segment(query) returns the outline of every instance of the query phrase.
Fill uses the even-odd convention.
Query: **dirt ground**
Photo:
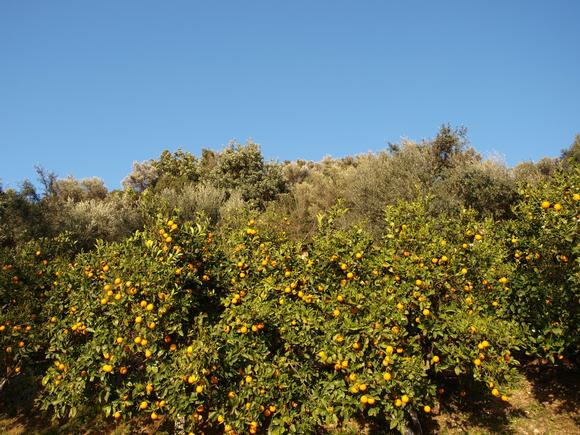
[[[423,432],[441,434],[505,434],[538,435],[571,435],[580,434],[580,373],[575,369],[563,367],[557,369],[535,366],[528,366],[520,372],[519,386],[511,392],[509,404],[492,398],[465,405],[459,400],[455,400],[427,423]]]

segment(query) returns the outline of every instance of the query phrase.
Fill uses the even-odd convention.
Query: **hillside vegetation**
[[[108,191],[100,179],[62,179],[40,168],[41,194],[27,181],[18,189],[0,190],[0,399],[21,411],[17,394],[30,394],[35,408],[64,428],[90,408],[111,425],[139,421],[170,432],[215,433],[321,433],[405,431],[420,424],[429,428],[446,411],[449,394],[459,394],[461,401],[477,407],[483,397],[503,407],[518,393],[522,365],[577,367],[579,351],[580,250],[578,240],[580,217],[580,137],[559,157],[509,168],[499,161],[485,159],[468,145],[465,130],[443,126],[434,139],[417,143],[405,141],[379,153],[319,161],[266,162],[257,144],[232,144],[219,152],[204,150],[200,157],[181,150],[162,153],[157,159],[136,164],[123,183],[123,190]]]

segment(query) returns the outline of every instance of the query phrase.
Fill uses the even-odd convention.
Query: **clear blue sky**
[[[110,188],[118,188],[134,162],[156,157],[165,149],[183,148],[198,155],[202,148],[219,149],[233,139],[243,142],[250,138],[261,145],[265,157],[279,160],[303,158],[317,160],[328,154],[337,157],[380,149],[404,136],[416,140],[434,136],[442,123],[467,126],[472,145],[484,154],[496,150],[511,164],[558,155],[580,131],[580,1],[445,1],[332,0],[248,1],[49,1],[1,0],[0,9],[0,177],[5,185],[17,186],[22,179],[35,177],[33,165],[40,164],[62,176],[100,176]]]

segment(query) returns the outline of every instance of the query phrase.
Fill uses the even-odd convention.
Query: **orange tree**
[[[396,284],[403,292],[404,304],[411,334],[422,336],[422,349],[430,359],[430,363],[434,371],[444,376],[454,375],[485,382],[488,386],[495,385],[509,378],[509,367],[513,362],[510,351],[519,347],[519,329],[515,323],[507,320],[507,296],[512,269],[506,261],[508,253],[501,243],[501,236],[492,220],[477,221],[472,211],[463,210],[460,214],[451,218],[443,216],[432,217],[427,208],[429,203],[417,203],[391,208],[386,216],[391,229],[387,233],[387,250],[393,260],[391,266]]]
[[[509,297],[509,315],[520,322],[525,328],[525,342],[528,353],[553,361],[569,356],[577,356],[580,343],[578,327],[580,323],[580,262],[578,236],[580,217],[580,165],[574,163],[570,168],[558,172],[549,180],[533,186],[524,186],[521,190],[521,200],[513,210],[517,218],[506,227],[506,243],[510,248],[511,260],[516,267]]]
[[[42,371],[47,338],[42,308],[56,271],[67,257],[67,253],[74,252],[74,245],[65,234],[53,239],[40,239],[25,243],[13,249],[4,249],[1,254],[2,262],[0,266],[0,343],[0,378],[3,382],[28,371],[30,375]]]
[[[213,275],[212,265],[219,260],[214,254],[213,236],[204,223],[180,226],[172,220],[162,220],[155,229],[137,233],[128,240],[118,243],[98,243],[94,251],[78,255],[74,263],[63,269],[53,284],[45,308],[45,315],[49,320],[48,334],[50,339],[47,355],[50,365],[43,380],[44,390],[42,407],[54,411],[56,417],[75,416],[80,405],[92,403],[102,408],[105,413],[117,419],[147,410],[154,418],[164,413],[165,404],[159,399],[159,385],[170,366],[173,356],[188,340],[188,335],[203,312],[211,316],[216,316],[219,276]]]
[[[342,231],[335,228],[333,214],[321,219],[319,232],[309,247],[289,242],[279,233],[268,234],[267,229],[256,229],[252,220],[241,236],[232,236],[230,255],[235,272],[223,301],[225,310],[214,330],[219,347],[220,361],[209,420],[222,425],[226,432],[255,431],[266,426],[276,430],[305,432],[358,419],[378,420],[402,431],[410,411],[430,412],[436,402],[435,393],[451,377],[481,385],[493,395],[507,399],[505,387],[509,382],[514,361],[510,352],[517,347],[517,327],[511,322],[502,320],[505,309],[505,297],[510,269],[504,262],[507,253],[498,241],[492,221],[477,223],[471,213],[465,212],[456,220],[430,218],[425,202],[391,208],[386,215],[390,226],[382,245],[374,245],[361,229]]]
[[[349,424],[355,419],[403,430],[410,413],[429,412],[437,406],[437,392],[451,380],[482,387],[505,400],[513,365],[512,350],[517,348],[516,327],[505,318],[505,297],[511,271],[491,221],[479,222],[468,211],[453,219],[430,217],[427,201],[388,208],[385,240],[375,244],[361,228],[339,229],[335,224],[339,211],[320,218],[318,232],[308,246],[287,240],[283,232],[262,227],[250,219],[246,228],[230,231],[218,245],[204,223],[192,225],[160,220],[156,228],[139,232],[123,243],[99,244],[94,252],[81,254],[53,282],[44,316],[49,319],[47,356],[51,363],[44,378],[43,406],[59,416],[75,414],[79,405],[93,403],[115,420],[144,414],[153,420],[167,418],[191,430],[254,433],[264,430],[301,433]]]

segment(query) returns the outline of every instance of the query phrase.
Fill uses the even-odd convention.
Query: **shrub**
[[[437,208],[442,212],[454,213],[463,208],[470,208],[476,211],[479,217],[491,216],[499,220],[511,218],[511,207],[517,200],[517,187],[515,179],[512,174],[503,163],[492,159],[483,161],[476,159],[471,161],[460,164],[448,169],[444,177],[434,189],[440,203]]]
[[[257,144],[251,142],[245,145],[231,144],[218,154],[217,158],[207,177],[210,182],[218,187],[230,190],[236,190],[240,192],[244,200],[249,202],[253,205],[262,208],[270,201],[276,199],[278,195],[287,190],[280,166],[274,163],[266,163]]]
[[[98,238],[109,241],[118,241],[127,237],[142,226],[143,222],[135,201],[130,192],[114,192],[102,200],[94,199],[77,202],[69,201],[61,206],[56,216],[58,220],[52,223],[56,230],[67,231],[78,241],[79,248],[90,249]]]

